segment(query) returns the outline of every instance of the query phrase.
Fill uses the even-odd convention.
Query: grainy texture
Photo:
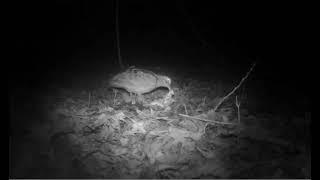
[[[169,89],[170,89],[171,81],[169,77],[158,75],[150,71],[140,69],[132,68],[127,69],[127,70],[116,75],[109,81],[109,85],[112,87],[116,88],[120,88],[124,89],[130,93],[134,93],[140,95],[141,95],[145,93],[151,92],[151,91],[160,87],[165,87]]]

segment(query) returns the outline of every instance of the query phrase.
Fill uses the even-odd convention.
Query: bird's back
[[[125,89],[129,92],[135,93],[138,94],[142,94],[147,93],[157,88],[158,76],[152,72],[140,69],[132,68],[130,68],[125,71],[120,73],[115,76],[109,81],[109,85],[112,87]]]

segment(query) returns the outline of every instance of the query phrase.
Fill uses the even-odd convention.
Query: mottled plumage
[[[111,87],[124,89],[130,93],[134,93],[138,95],[142,95],[142,94],[150,92],[160,87],[165,87],[169,89],[170,90],[171,81],[169,77],[155,74],[151,71],[131,67],[125,71],[118,74],[113,77],[109,82],[109,84]]]

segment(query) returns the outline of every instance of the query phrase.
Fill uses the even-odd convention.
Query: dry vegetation
[[[203,82],[195,79],[172,77],[174,94],[172,103],[165,108],[146,106],[142,104],[131,104],[125,91],[119,91],[116,96],[113,90],[105,87],[103,82],[101,87],[91,91],[76,91],[61,89],[58,95],[53,97],[49,100],[48,119],[45,123],[32,127],[32,132],[28,136],[30,140],[26,139],[21,147],[28,150],[18,164],[11,171],[13,177],[41,178],[45,177],[56,178],[310,178],[311,155],[303,137],[290,136],[298,131],[302,134],[307,133],[301,124],[310,123],[312,117],[295,117],[290,121],[290,125],[284,123],[281,116],[273,114],[254,114],[242,104],[249,103],[239,91],[241,83],[231,85],[221,82]],[[145,100],[150,102],[159,98],[167,93],[166,89],[159,89],[151,93],[145,95]]]

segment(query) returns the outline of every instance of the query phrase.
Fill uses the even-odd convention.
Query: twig
[[[126,117],[130,120],[132,121],[130,122],[137,123],[137,121],[132,118],[128,116],[124,116]]]
[[[196,111],[200,110],[200,107],[204,107],[205,105],[206,95],[202,100],[202,101],[198,106],[196,110]]]
[[[125,68],[124,67],[123,62],[121,57],[120,44],[120,39],[119,35],[120,37],[119,33],[120,35],[119,28],[119,0],[116,0],[116,12],[115,10],[116,16],[115,14],[116,18],[116,23],[115,27],[116,33],[116,38],[118,57],[118,61],[121,69]]]
[[[161,120],[170,121],[174,121],[178,119],[170,119],[167,117],[156,117],[150,120]]]
[[[238,119],[239,125],[241,123],[240,116],[240,108],[241,102],[239,102],[237,96],[236,97],[236,103],[237,109]]]
[[[113,101],[113,105],[115,105],[116,97],[118,91],[115,89],[113,89],[114,95]]]
[[[172,123],[173,121],[177,121],[177,119],[170,119],[167,117],[157,117],[150,120],[163,120],[168,122],[166,123],[173,125]]]
[[[183,105],[185,109],[185,113],[188,114],[188,112],[185,104],[183,104]]]
[[[213,123],[222,124],[231,125],[235,125],[238,123],[233,123],[223,122],[212,120],[201,118],[196,117],[192,116],[185,115],[183,114],[178,114],[181,116],[189,118],[203,121]]]
[[[221,105],[224,100],[225,100],[237,90],[248,77],[251,72],[255,66],[256,64],[255,62],[247,73],[245,77],[243,77],[237,86],[228,94],[220,100],[220,101],[216,106],[213,111],[213,112],[217,112],[216,111],[220,105]]]
[[[237,110],[238,118],[238,122],[240,125],[241,121],[240,116],[241,118],[240,113],[240,108],[241,102],[238,101],[238,96],[236,96],[236,102]],[[240,136],[238,136],[237,138],[237,142],[239,145],[240,140]],[[240,134],[241,128],[238,129],[238,134]]]

